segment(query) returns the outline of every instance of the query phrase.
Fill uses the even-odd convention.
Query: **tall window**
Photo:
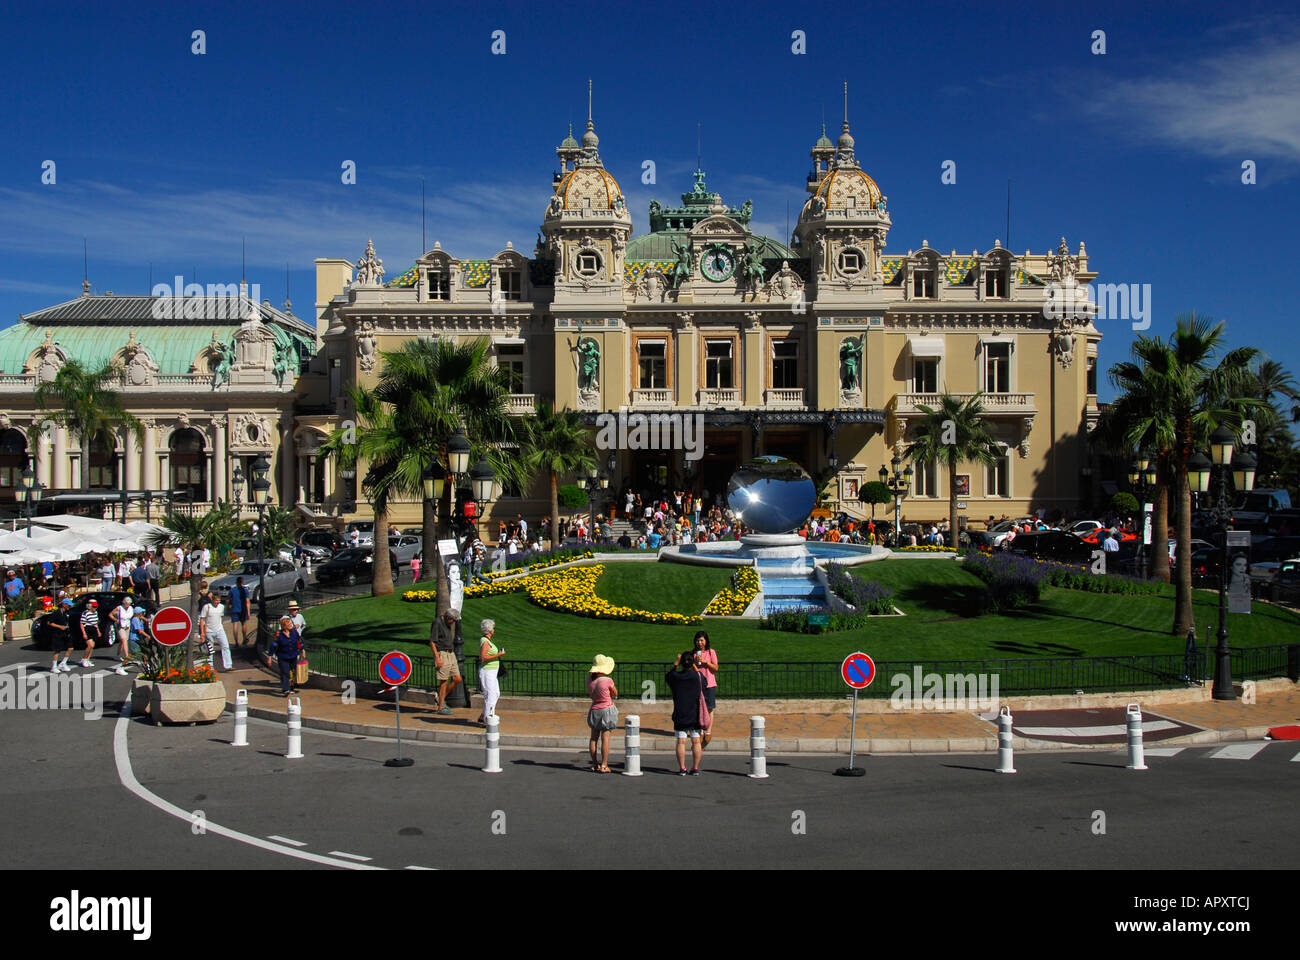
[[[706,387],[712,389],[728,389],[734,387],[733,368],[733,342],[729,340],[711,340],[706,342],[706,362],[705,379]]]
[[[188,427],[173,434],[170,444],[170,457],[173,489],[188,491],[192,502],[203,502],[207,500],[204,442],[201,433]]]
[[[507,372],[510,381],[509,392],[515,394],[520,394],[524,392],[524,344],[498,344],[496,348],[497,356],[497,367]]]
[[[993,497],[1008,497],[1009,458],[1004,455],[998,457],[993,463],[987,467],[986,482],[986,496]]]
[[[935,272],[930,266],[926,265],[915,267],[913,271],[913,297],[919,299],[935,299]]]
[[[13,490],[21,485],[21,475],[27,464],[27,442],[25,436],[18,430],[8,428],[0,432],[0,487]]]
[[[106,490],[115,488],[115,463],[114,446],[110,435],[101,430],[92,440],[90,447],[89,474],[89,487],[93,490]]]
[[[428,296],[430,300],[438,300],[445,301],[450,299],[450,283],[449,274],[431,270],[428,274]]]
[[[522,288],[522,273],[518,270],[501,270],[499,275],[502,299],[511,300],[520,300]]]
[[[936,466],[934,462],[924,463],[919,462],[913,464],[914,470],[914,492],[917,497],[937,497],[936,474]]]
[[[1097,395],[1097,357],[1087,357],[1086,375],[1087,379],[1086,390],[1087,394],[1092,395]]]
[[[773,340],[773,363],[771,387],[775,389],[790,388],[796,388],[800,386],[798,372],[798,340]]]
[[[918,357],[913,360],[914,367],[913,390],[917,393],[938,393],[938,373],[939,359],[934,357]]]
[[[666,341],[641,341],[639,345],[639,387],[643,389],[666,388]]]
[[[1010,393],[1010,361],[1011,343],[988,343],[984,344],[985,356],[985,391],[991,393]]]
[[[1006,298],[1008,286],[1008,269],[1001,265],[997,265],[985,271],[984,276],[986,298]]]

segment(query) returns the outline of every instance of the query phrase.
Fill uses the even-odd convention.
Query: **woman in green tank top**
[[[477,722],[485,725],[487,717],[495,715],[495,706],[499,697],[499,672],[500,660],[505,654],[505,650],[497,648],[492,639],[495,629],[495,621],[485,618],[481,623],[482,636],[480,642],[478,674],[484,697],[484,707]]]

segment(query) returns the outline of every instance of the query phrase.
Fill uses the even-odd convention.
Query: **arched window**
[[[0,488],[15,490],[21,485],[21,475],[27,464],[27,442],[23,432],[10,428],[0,431]]]
[[[173,490],[187,490],[192,502],[207,502],[206,472],[205,465],[206,459],[204,439],[196,429],[188,428],[174,432],[170,442],[170,458]]]
[[[116,486],[116,464],[115,447],[111,434],[101,429],[92,439],[89,454],[89,488],[93,490],[110,490]]]

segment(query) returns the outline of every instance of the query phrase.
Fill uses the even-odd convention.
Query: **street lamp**
[[[1227,487],[1228,473],[1232,472],[1236,493],[1245,493],[1253,488],[1256,464],[1250,453],[1238,451],[1234,456],[1235,434],[1225,426],[1221,425],[1209,437],[1210,458],[1197,451],[1187,461],[1189,484],[1194,491],[1203,494],[1208,491],[1213,468],[1218,467],[1218,482],[1215,501],[1208,511],[1217,522],[1221,539],[1219,583],[1218,625],[1212,698],[1218,700],[1236,700],[1231,677],[1231,664],[1227,624],[1227,597],[1229,564],[1228,543],[1228,527],[1231,516],[1231,506],[1228,500]]]
[[[891,460],[892,472],[882,465],[878,473],[881,482],[885,483],[893,495],[895,511],[894,538],[895,545],[899,543],[900,531],[900,516],[901,502],[905,497],[911,485],[913,474],[913,468],[910,463],[900,472],[902,461],[900,455],[895,455]]]
[[[1146,507],[1148,492],[1154,487],[1157,479],[1155,461],[1147,454],[1140,451],[1130,463],[1127,477],[1131,487],[1136,491],[1139,504],[1139,517],[1141,524],[1141,539],[1138,550],[1138,569],[1145,577]]]
[[[29,465],[21,474],[21,485],[16,492],[16,499],[22,506],[27,519],[27,537],[32,538],[32,518],[38,503],[45,489],[44,485],[36,481],[35,476]]]
[[[428,543],[428,534],[432,532],[436,541],[437,508],[446,484],[446,470],[439,462],[432,461],[426,465],[422,474],[424,540]],[[431,572],[436,580],[436,574],[431,565],[426,565],[421,572],[424,579],[429,579]]]
[[[271,484],[268,478],[270,464],[265,455],[259,455],[253,462],[251,466],[253,474],[252,489],[254,503],[258,512],[258,556],[259,560],[258,615],[259,640],[264,641],[265,647],[269,648],[271,633],[267,619],[265,587],[265,531],[264,516]]]
[[[232,480],[234,487],[234,498],[236,509],[236,519],[238,519],[241,512],[242,506],[243,487],[245,478],[239,463],[237,462],[232,473]]]

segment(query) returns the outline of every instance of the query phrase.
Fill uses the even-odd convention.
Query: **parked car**
[[[238,558],[242,560],[247,557],[254,561],[258,558],[261,547],[257,538],[249,537],[238,540],[232,549],[232,553]],[[268,543],[264,547],[264,557],[275,558],[291,561],[293,560],[292,546],[287,544],[281,544],[275,547]]]
[[[298,539],[298,543],[303,546],[311,546],[327,552],[323,559],[327,559],[346,548],[347,544],[338,534],[331,530],[309,530],[302,533]]]
[[[1105,527],[1101,530],[1095,530],[1080,537],[1081,541],[1090,545],[1094,548],[1100,546],[1100,534],[1105,531]],[[1121,542],[1134,541],[1139,540],[1139,534],[1130,530],[1116,530],[1117,537]]]
[[[1068,532],[1056,530],[1045,530],[1018,534],[1011,542],[1010,551],[1039,559],[1078,564],[1090,561],[1095,546],[1090,546]]]
[[[97,648],[102,649],[107,645],[117,643],[116,635],[112,629],[111,613],[128,593],[124,591],[100,591],[82,594],[76,597],[68,615],[70,630],[68,634],[63,634],[45,623],[50,613],[35,619],[32,629],[32,641],[38,649],[52,649],[51,642],[66,644],[69,635],[74,639],[71,645],[80,649],[85,646],[77,625],[90,599],[97,600],[101,634],[101,640],[96,643]],[[144,608],[146,615],[151,617],[159,607],[150,598],[132,595],[133,605]],[[57,632],[60,639],[54,638]]]
[[[389,547],[397,565],[409,565],[412,559],[418,557],[422,558],[422,539],[418,536],[404,534],[389,541]]]
[[[1256,489],[1246,494],[1242,501],[1233,512],[1233,525],[1239,529],[1252,529],[1267,530],[1270,515],[1283,511],[1291,512],[1292,508],[1289,492],[1285,489]]]
[[[324,585],[329,584],[344,583],[349,585],[373,580],[373,547],[348,548],[316,568],[315,573],[317,582]],[[398,568],[396,558],[390,551],[390,563],[394,576]]]
[[[352,544],[351,535],[354,530],[358,535],[357,546],[372,546],[374,541],[374,521],[355,521],[347,525],[345,539],[348,545]]]
[[[1076,522],[1069,527],[1069,531],[1077,536],[1084,536],[1089,533],[1097,531],[1104,528],[1104,524],[1096,520],[1081,520]]]
[[[1192,580],[1194,585],[1216,587],[1219,582],[1219,577],[1221,553],[1220,548],[1211,546],[1207,548],[1201,548],[1192,552],[1191,559]]]
[[[246,560],[239,568],[211,582],[210,587],[226,604],[237,579],[242,576],[245,588],[249,591],[251,603],[259,601],[263,587],[263,571],[265,594],[267,598],[285,595],[305,588],[305,580],[302,572],[290,561],[275,559],[267,561]]]
[[[1167,543],[1168,552],[1170,563],[1175,562],[1177,549],[1177,539],[1171,536]],[[1194,551],[1204,548],[1212,547],[1214,545],[1206,540],[1194,537],[1190,543],[1191,549]]]

